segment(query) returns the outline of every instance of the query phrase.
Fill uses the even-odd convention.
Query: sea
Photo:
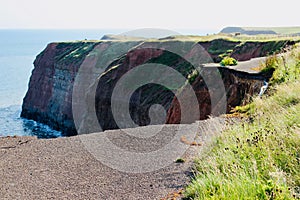
[[[54,138],[62,136],[61,132],[52,129],[48,126],[31,120],[25,119],[20,117],[22,102],[28,88],[29,79],[34,66],[33,65],[35,58],[46,46],[49,42],[69,41],[89,39],[94,40],[101,39],[103,35],[110,34],[120,34],[129,30],[114,29],[110,30],[32,30],[12,30],[0,29],[0,137],[11,136],[36,136],[39,138]],[[192,34],[203,35],[210,31],[186,30],[185,29],[184,34]]]

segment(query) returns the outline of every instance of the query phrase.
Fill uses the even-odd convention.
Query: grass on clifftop
[[[253,102],[245,107],[241,107],[236,110],[247,113],[247,117],[244,117],[239,123],[229,126],[227,130],[215,138],[208,148],[202,152],[200,157],[196,160],[196,177],[186,189],[186,197],[189,199],[300,199],[300,86],[299,74],[300,62],[300,54],[299,49],[297,49],[287,56],[288,61],[283,66],[282,62],[278,62],[272,80],[273,81],[271,91],[269,96],[261,98],[254,98]]]
[[[300,32],[300,27],[243,27],[244,30],[259,31],[273,31],[277,33],[278,34],[299,34]]]
[[[213,34],[204,36],[190,35],[187,36],[185,35],[171,36],[160,40],[165,41],[171,40],[184,41],[192,41],[203,42],[207,42],[219,39],[222,39],[234,42],[259,42],[280,41],[288,40],[293,41],[300,41],[300,36],[295,36],[275,35],[246,35],[242,34],[237,36],[230,34],[217,33],[219,34]]]

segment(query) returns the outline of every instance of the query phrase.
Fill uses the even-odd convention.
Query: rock
[[[271,74],[250,74],[245,72],[237,71],[227,68],[222,67],[218,67],[218,72],[219,71],[223,81],[226,93],[226,107],[224,113],[214,113],[213,109],[218,110],[217,106],[214,108],[211,107],[211,96],[217,89],[218,85],[208,88],[205,83],[204,79],[199,75],[192,84],[193,90],[195,91],[198,101],[198,105],[194,104],[189,104],[197,107],[189,107],[190,110],[200,110],[200,116],[196,120],[201,120],[206,119],[211,116],[223,114],[230,112],[234,107],[248,103],[251,99],[251,98],[259,93],[260,89],[263,84],[263,80],[268,80]],[[182,123],[181,118],[181,111],[179,103],[176,98],[174,98],[171,105],[170,109],[168,111],[167,119],[167,123],[172,124]],[[204,74],[209,74],[211,69],[210,67],[203,69],[208,72]],[[222,101],[223,96],[217,97],[217,101]],[[191,121],[187,121],[186,123],[193,123],[195,119]],[[185,91],[183,90],[184,95]]]
[[[46,124],[55,129],[60,130],[67,135],[75,135],[76,131],[73,120],[72,111],[72,91],[73,83],[80,65],[84,59],[88,51],[82,50],[86,47],[93,48],[97,43],[75,42],[77,43],[52,43],[47,46],[45,50],[38,55],[34,63],[35,67],[30,78],[29,87],[25,97],[23,101],[21,117],[31,119]],[[73,53],[77,50],[78,54]]]

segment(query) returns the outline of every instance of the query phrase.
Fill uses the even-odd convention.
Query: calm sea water
[[[20,118],[22,101],[26,93],[31,72],[33,68],[33,62],[35,58],[46,46],[46,45],[51,42],[76,40],[93,39],[99,39],[106,34],[118,34],[127,30],[0,30],[0,136],[29,135],[34,135],[40,138],[47,138],[60,137],[61,133],[52,129],[45,125],[33,121]],[[183,32],[179,31],[184,34],[201,34],[198,30],[187,30]],[[207,34],[203,31],[202,34]]]

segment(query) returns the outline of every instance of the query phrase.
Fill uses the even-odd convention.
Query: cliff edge
[[[202,75],[206,74],[209,78],[212,67],[203,67],[206,62],[218,62],[222,54],[229,52],[232,56],[241,61],[270,54],[279,50],[288,45],[289,41],[271,42],[234,42],[221,39],[204,42],[192,42],[201,46],[201,53],[205,58],[197,61],[198,69],[204,74],[195,73],[195,67],[185,59],[198,59],[199,55],[195,54],[195,47],[179,56],[176,51],[191,41],[169,40],[145,41],[141,40],[133,41],[84,41],[60,43],[51,43],[37,57],[34,63],[34,68],[29,84],[29,88],[23,101],[21,117],[44,123],[55,129],[60,130],[66,135],[76,135],[79,129],[84,133],[99,131],[98,129],[89,129],[91,123],[100,124],[102,130],[118,129],[119,125],[115,121],[111,106],[111,99],[115,87],[125,74],[141,65],[148,64],[157,64],[171,67],[182,75],[192,87],[198,100],[199,106],[186,108],[192,111],[197,108],[201,113],[186,123],[190,123],[198,119],[205,119],[212,114],[214,109],[211,104],[211,92],[218,88],[208,88]],[[179,123],[181,114],[178,100],[174,92],[167,87],[153,83],[148,83],[138,88],[133,92],[129,102],[129,111],[133,121],[139,125],[150,125],[149,111],[152,106],[158,104],[166,110],[165,120],[153,123]],[[217,98],[226,98],[226,108],[225,112],[229,112],[231,108],[242,104],[253,95],[258,93],[263,81],[271,75],[261,74],[252,74],[221,67],[213,67],[219,74],[224,84],[226,94]],[[81,114],[79,123],[75,124],[72,105],[74,106],[73,92],[75,80],[83,64],[89,69],[84,73],[89,73],[88,79],[97,80],[97,83],[88,80],[84,81],[87,86],[81,92],[83,98],[92,99],[92,104],[85,100],[87,104]],[[159,81],[173,78],[166,72],[161,72]],[[183,95],[187,85],[183,84],[175,90]],[[175,53],[166,49],[176,43]],[[97,120],[90,119],[91,112],[96,112]],[[151,69],[144,76],[149,78],[155,71]],[[107,58],[114,57],[113,61]],[[122,98],[116,101],[122,102]]]

